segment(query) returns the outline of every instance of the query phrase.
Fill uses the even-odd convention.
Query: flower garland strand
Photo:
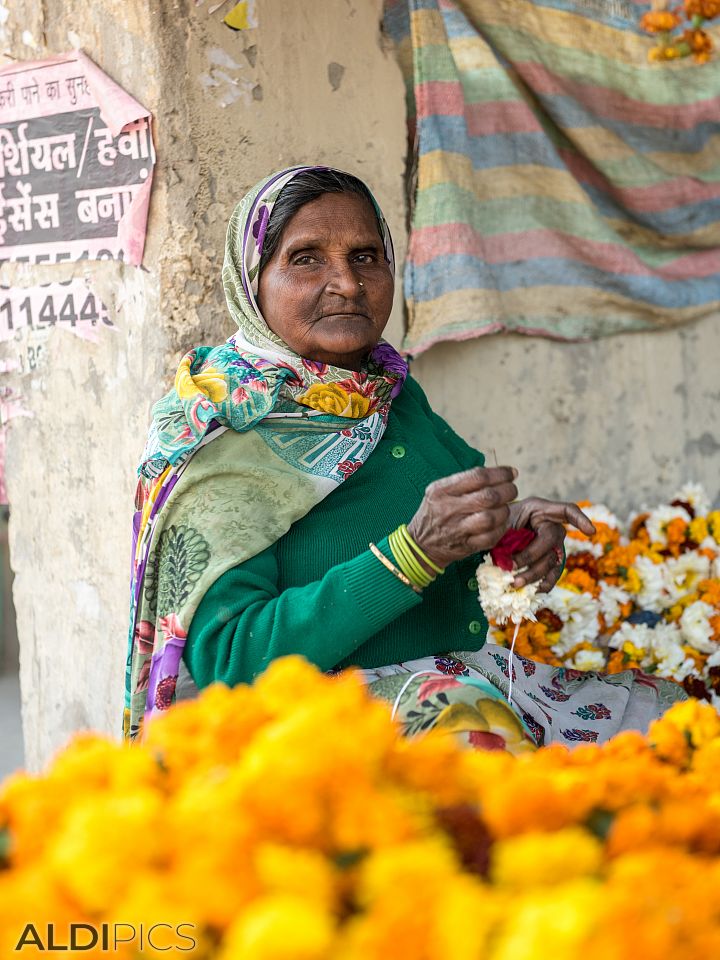
[[[691,694],[720,706],[720,511],[711,511],[704,491],[696,484],[687,484],[667,503],[633,515],[625,525],[603,505],[579,504],[596,526],[596,534],[590,538],[575,530],[568,531],[566,570],[555,588],[520,626],[516,642],[518,654],[537,661],[582,670],[598,670],[616,673],[631,667],[677,681]],[[513,635],[509,625],[496,616],[491,626],[490,640],[509,647]]]

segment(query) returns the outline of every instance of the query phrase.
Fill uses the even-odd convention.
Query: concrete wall
[[[520,494],[603,501],[622,516],[646,503],[653,506],[667,499],[687,480],[701,482],[714,503],[720,502],[720,316],[691,325],[655,333],[625,334],[587,343],[566,344],[521,336],[491,336],[461,343],[441,344],[417,358],[412,370],[424,386],[435,409],[447,418],[468,441],[486,453],[488,462],[508,463],[518,467]]]
[[[77,728],[119,729],[126,641],[128,559],[134,473],[153,400],[166,388],[179,355],[193,344],[223,340],[231,331],[223,306],[219,281],[226,216],[247,187],[273,168],[309,159],[331,163],[358,173],[373,186],[392,226],[401,263],[404,250],[404,92],[400,72],[379,31],[381,0],[258,0],[259,28],[234,34],[202,3],[185,0],[0,0],[0,49],[20,59],[35,59],[80,45],[113,78],[153,112],[158,159],[143,269],[105,263],[48,267],[4,266],[1,281],[28,285],[88,273],[120,327],[92,345],[55,331],[46,364],[34,374],[14,383],[34,418],[12,422],[7,463],[27,761],[35,769]],[[720,447],[715,372],[719,346],[717,325],[709,322],[684,330],[577,345],[498,337],[439,346],[417,360],[413,367],[437,408],[473,443],[520,467],[522,491],[602,498],[618,509],[663,495],[686,477],[701,478],[716,495]],[[397,303],[388,335],[398,343],[402,324]]]
[[[121,330],[105,333],[99,344],[88,344],[59,331],[52,333],[47,363],[35,374],[13,382],[34,418],[12,421],[7,461],[14,588],[21,648],[21,676],[27,763],[36,769],[77,728],[119,731],[126,646],[130,528],[135,466],[142,448],[151,403],[166,389],[181,353],[196,343],[221,341],[233,331],[222,304],[220,280],[226,218],[249,185],[276,167],[311,159],[335,164],[363,176],[373,187],[395,229],[400,263],[403,255],[404,93],[399,68],[380,35],[381,0],[333,0],[304,4],[291,0],[259,0],[259,28],[235,33],[221,23],[222,14],[187,0],[0,0],[0,49],[19,59],[38,59],[79,45],[114,79],[153,112],[158,156],[143,269],[104,263],[48,267],[3,266],[2,282],[26,285],[88,273]],[[401,328],[399,302],[392,323],[397,335]]]

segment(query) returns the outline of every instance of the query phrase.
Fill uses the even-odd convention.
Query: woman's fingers
[[[489,468],[478,467],[442,478],[433,482],[428,488],[428,494],[461,496],[479,491],[483,489],[507,483],[511,483],[517,475],[517,471],[514,467],[505,466]]]
[[[517,486],[511,482],[503,482],[474,491],[456,498],[456,504],[458,511],[464,514],[470,514],[509,504],[517,497]]]
[[[535,539],[523,550],[514,555],[513,559],[517,569],[533,566],[539,560],[548,554],[561,547],[565,536],[564,527],[559,523],[544,521],[537,526]]]
[[[490,547],[494,546],[508,528],[509,522],[509,511],[506,504],[496,508],[471,513],[460,518],[457,523],[456,527],[466,538],[471,539],[481,536],[490,542]],[[482,549],[488,549],[487,545]]]
[[[595,534],[595,528],[591,521],[576,504],[567,502],[549,501],[544,501],[542,511],[538,519],[552,521],[558,523],[569,524],[589,536]]]
[[[567,518],[565,522],[573,526],[588,536],[593,536],[596,531],[595,527],[591,520],[574,504],[567,504]]]
[[[507,529],[510,517],[509,504],[518,494],[514,481],[518,471],[511,467],[482,468],[478,467],[440,479],[429,485],[419,509],[408,526],[411,535],[433,561],[443,566],[477,552],[491,549]]]
[[[527,568],[518,573],[513,582],[514,587],[519,588],[527,584],[542,582],[555,570],[560,571],[562,561],[558,559],[557,554],[553,551],[550,553],[546,554]]]

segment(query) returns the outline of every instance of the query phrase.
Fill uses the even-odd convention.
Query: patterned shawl
[[[228,307],[240,330],[223,345],[193,349],[180,361],[173,389],[153,407],[153,420],[140,467],[134,522],[131,604],[123,729],[126,738],[140,735],[144,717],[166,709],[174,702],[179,667],[190,621],[209,586],[229,569],[266,549],[367,460],[384,432],[393,398],[401,391],[408,366],[390,344],[380,340],[358,373],[299,357],[264,323],[256,302],[260,256],[267,223],[280,190],[299,172],[315,168],[302,166],[282,171],[257,184],[237,206],[229,222],[222,278]],[[394,269],[393,245],[385,220],[375,203],[389,268]]]

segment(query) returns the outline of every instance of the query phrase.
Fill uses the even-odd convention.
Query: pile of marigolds
[[[517,653],[534,660],[582,670],[598,670],[613,673],[632,668],[678,682],[694,697],[705,699],[720,707],[720,511],[709,511],[706,495],[700,486],[687,483],[670,502],[632,516],[625,526],[603,505],[580,504],[597,527],[593,538],[571,530],[566,541],[566,571],[537,614],[537,622],[522,623],[515,646]],[[490,639],[506,646],[513,639],[513,624],[503,628],[493,626]]]
[[[29,920],[46,942],[48,924],[57,943],[66,943],[71,923],[92,929],[156,930],[154,945],[63,952],[65,957],[164,957],[181,955],[216,960],[560,960],[700,960],[720,956],[720,718],[712,707],[693,699],[676,706],[645,735],[625,733],[603,746],[549,747],[517,759],[503,753],[461,750],[448,734],[406,740],[399,735],[385,704],[371,700],[354,674],[328,679],[297,657],[276,662],[254,687],[211,687],[196,701],[180,704],[150,725],[143,745],[127,746],[87,735],[74,740],[42,776],[16,775],[5,783],[0,798],[4,867],[0,872],[0,957],[40,955],[37,946],[14,950]],[[180,927],[186,939],[172,947],[170,939]]]
[[[658,43],[648,51],[648,59],[652,62],[670,61],[692,55],[696,63],[704,64],[710,59],[713,48],[712,38],[704,28],[711,21],[720,16],[720,0],[685,0],[676,7],[671,9],[665,0],[659,0],[657,5],[663,8],[649,10],[640,18],[640,26],[646,32],[656,36]]]

